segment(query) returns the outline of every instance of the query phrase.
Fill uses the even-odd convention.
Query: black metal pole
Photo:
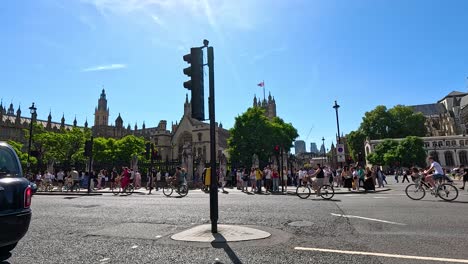
[[[28,148],[27,165],[27,172],[29,175],[30,171],[30,155],[32,142],[32,138],[33,122],[33,113],[31,116],[29,132],[29,139]]]
[[[339,117],[338,110],[340,106],[341,105],[338,105],[336,100],[335,99],[335,103],[333,107],[335,110],[336,114],[336,118],[337,126],[338,136],[337,140],[338,144],[341,144],[341,138],[339,122]],[[343,165],[341,161],[340,163],[340,167],[343,167]]]
[[[281,177],[280,181],[281,181],[282,192],[284,192],[284,181],[283,179],[284,175],[283,168],[284,170],[283,165],[283,149],[281,146],[280,151],[280,158],[281,156],[280,164],[280,168],[281,172],[280,173],[280,179]]]
[[[154,174],[153,176],[154,170],[154,154],[153,156],[154,150],[154,143],[151,143],[150,152],[151,150],[150,157],[150,174],[149,172],[150,180],[149,178],[150,184],[149,191],[148,195],[151,194],[153,187],[153,180]]]
[[[210,142],[211,164],[211,173],[210,196],[210,217],[212,226],[211,231],[213,233],[217,233],[218,209],[218,180],[216,166],[216,136],[215,131],[216,127],[215,122],[215,101],[214,68],[214,54],[213,47],[208,47],[208,54],[209,80],[209,105],[210,127]]]
[[[91,170],[92,164],[92,156],[93,140],[93,136],[91,136],[90,143],[91,148],[90,148],[88,168],[88,195],[91,191],[91,181],[93,180],[91,176],[92,168]]]

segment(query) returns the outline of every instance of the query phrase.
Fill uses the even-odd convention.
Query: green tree
[[[358,160],[358,156],[359,152],[364,153],[365,153],[364,147],[365,139],[366,141],[366,136],[362,130],[359,130],[355,131],[351,131],[346,137],[347,146],[351,156],[354,160]]]
[[[24,152],[23,153],[24,146],[23,144],[12,140],[8,140],[7,143],[12,146],[19,158],[24,172],[25,168],[27,167],[27,163],[28,155],[27,150]],[[30,157],[30,163],[33,167],[34,166],[37,164],[37,159],[34,157]]]
[[[359,152],[364,153],[364,143],[367,138],[371,140],[391,138],[404,138],[408,136],[422,136],[426,135],[425,118],[421,113],[415,113],[411,107],[400,105],[398,105],[388,110],[385,106],[380,105],[371,111],[365,113],[365,115],[358,129],[348,134],[347,137],[348,148],[352,157],[356,159]],[[389,161],[394,158],[389,153],[388,158]]]
[[[424,148],[424,142],[421,138],[413,136],[409,136],[400,142],[396,150],[397,155],[401,165],[405,167],[411,167],[416,165],[421,167],[425,167],[426,163],[426,152]]]
[[[375,147],[374,152],[368,155],[367,160],[371,163],[375,165],[393,165],[392,162],[394,162],[396,157],[395,156],[395,152],[399,144],[395,140],[387,139],[386,139]],[[384,156],[388,153],[386,157]]]
[[[145,149],[145,140],[141,137],[136,137],[132,135],[128,135],[116,141],[114,145],[115,149],[114,156],[114,160],[116,164],[129,164],[133,156],[133,155],[137,155],[139,159],[142,159]]]
[[[230,131],[230,136],[228,140],[229,150],[231,161],[235,164],[248,167],[252,165],[252,158],[254,154],[258,155],[260,161],[267,161],[269,157],[273,155],[274,146],[278,145],[288,150],[291,148],[293,140],[298,137],[297,130],[290,124],[285,122],[280,118],[274,118],[270,121],[265,115],[265,111],[259,107],[248,108],[246,112],[236,118],[234,126]]]

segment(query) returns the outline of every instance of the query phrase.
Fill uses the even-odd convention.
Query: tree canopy
[[[424,143],[422,139],[418,137],[413,136],[409,136],[399,142],[395,141],[396,140],[387,139],[382,142],[376,146],[374,150],[367,158],[369,162],[375,165],[400,166],[406,167],[419,166],[424,167],[425,163],[426,153],[424,149]]]
[[[236,118],[234,126],[230,131],[230,136],[228,140],[229,150],[232,163],[248,167],[252,166],[252,158],[254,154],[258,155],[260,161],[267,161],[269,157],[274,154],[274,147],[277,145],[288,151],[292,146],[293,142],[298,136],[297,130],[289,123],[284,122],[281,118],[276,117],[270,120],[265,115],[265,111],[259,107],[248,108],[246,112]]]
[[[426,133],[425,118],[421,113],[415,113],[411,107],[400,105],[398,105],[388,110],[383,104],[370,111],[366,112],[358,129],[348,134],[347,137],[348,146],[351,156],[356,159],[359,152],[364,153],[364,143],[366,139],[374,140],[392,138],[404,138],[410,136],[424,137]]]

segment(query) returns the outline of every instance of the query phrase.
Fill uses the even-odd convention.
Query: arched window
[[[452,140],[452,144],[450,145],[455,146],[456,146],[456,141],[454,140]]]
[[[446,166],[452,167],[456,164],[454,164],[453,153],[451,151],[447,151],[444,153]]]
[[[432,144],[433,147],[437,147],[437,142],[435,141],[433,141]]]
[[[436,151],[432,151],[430,154],[430,156],[432,156],[436,162],[439,162],[439,157],[437,152]]]
[[[441,141],[439,141],[438,144],[439,147],[442,147],[443,146],[443,142]]]
[[[464,142],[465,144],[464,140],[460,140],[459,144],[460,142],[460,146],[464,146],[465,145]]]
[[[463,165],[468,165],[468,163],[467,152],[465,151],[461,151],[459,152],[459,156],[460,164]]]

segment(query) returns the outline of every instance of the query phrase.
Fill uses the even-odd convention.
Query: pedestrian
[[[468,180],[468,173],[467,169],[465,169],[464,165],[460,165],[459,170],[459,172],[462,176],[463,185],[460,189],[460,190],[464,190],[465,188],[466,183]]]
[[[262,173],[258,167],[255,169],[256,185],[257,189],[257,193],[260,194],[262,193],[262,179],[263,177]]]
[[[343,187],[346,188],[348,188],[348,191],[351,191],[353,181],[351,171],[350,171],[348,166],[345,166],[343,170],[342,174],[344,185]]]
[[[395,176],[394,176],[396,183],[399,183],[399,179],[398,179],[400,172],[400,171],[398,168],[395,173]]]
[[[59,191],[62,191],[63,186],[64,182],[64,176],[65,174],[63,170],[64,169],[60,169],[58,173],[57,172],[57,177],[58,187]]]
[[[370,168],[366,167],[365,176],[366,177],[364,181],[364,185],[363,186],[366,192],[369,191],[375,191],[375,187],[374,182],[372,175],[373,174]]]
[[[251,187],[251,191],[253,194],[256,190],[256,183],[255,168],[252,167],[251,169],[250,176]]]
[[[134,176],[135,178],[135,189],[140,189],[141,187],[141,174],[137,169]]]
[[[103,172],[103,170],[100,170],[98,176],[98,180],[97,189],[100,190],[101,188],[102,178],[104,177]]]
[[[408,178],[409,171],[405,170],[403,172],[403,178],[402,183],[406,182],[405,181],[405,180],[409,183],[410,182]]]
[[[265,188],[267,193],[272,191],[272,172],[269,166],[267,166],[264,172]]]
[[[247,169],[243,169],[242,172],[242,179],[241,177],[242,183],[242,191],[244,192],[248,192],[248,189],[250,177],[249,171]]]
[[[241,190],[243,184],[242,177],[242,170],[240,167],[238,170],[237,168],[236,175],[236,186],[238,190]]]
[[[279,176],[278,171],[275,167],[272,171],[272,183],[273,187],[272,188],[272,192],[278,192],[279,190]]]
[[[290,179],[291,172],[290,170],[286,172],[286,170],[283,170],[283,185],[281,186],[284,186],[284,190],[287,191],[288,181],[289,177]]]
[[[335,175],[334,179],[335,178],[336,187],[341,187],[343,183],[342,177],[342,173],[343,171],[341,167],[339,167],[336,171]]]
[[[154,184],[157,192],[159,190],[159,186],[161,181],[162,174],[160,170],[156,173],[156,178],[154,182]],[[154,175],[153,176],[154,178]]]
[[[358,167],[357,173],[358,171],[359,182],[358,180],[358,185],[357,189],[359,190],[360,187],[363,187],[364,188],[365,179],[366,175],[364,174],[366,174],[362,166],[360,164]]]
[[[224,190],[226,183],[226,176],[223,168],[222,167],[219,171],[219,183],[221,187],[223,193],[226,193],[225,188]]]
[[[378,188],[384,188],[384,175],[380,168],[381,167],[376,167],[376,171],[378,184]]]
[[[353,185],[352,189],[356,191],[360,190],[359,189],[359,175],[357,169],[353,167],[352,169],[351,167],[352,178],[353,176],[353,181],[352,185]]]

